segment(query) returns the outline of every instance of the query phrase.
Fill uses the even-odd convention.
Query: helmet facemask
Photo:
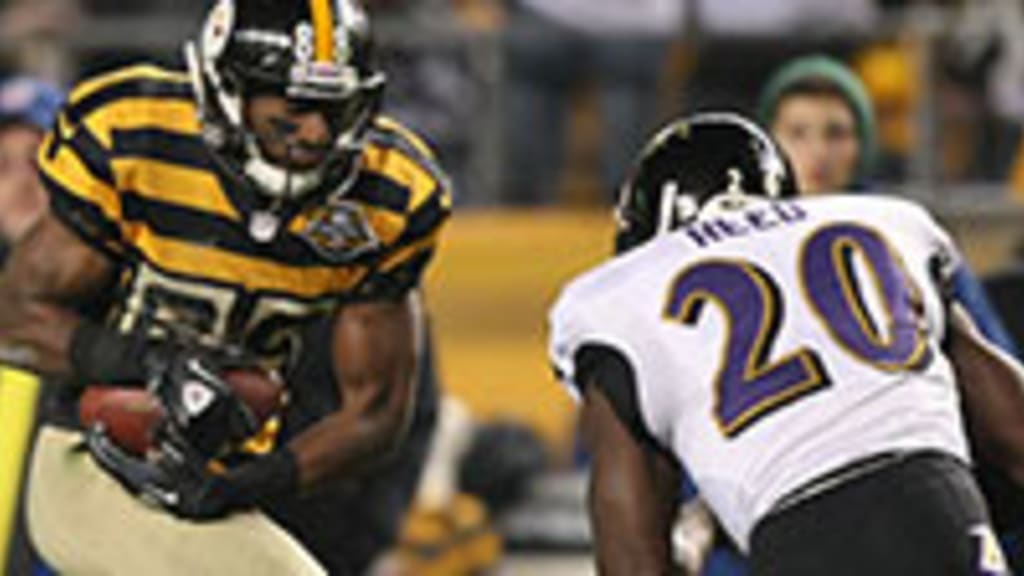
[[[334,5],[347,18],[331,30],[329,51],[324,52],[323,40],[315,37],[309,15],[303,13],[302,3],[285,3],[254,0],[221,0],[210,14],[198,43],[191,43],[185,48],[200,110],[204,138],[222,165],[276,205],[305,198],[317,190],[339,195],[351,184],[358,166],[368,128],[378,111],[385,82],[384,74],[369,70],[369,33],[365,14],[349,0],[338,0]],[[331,135],[316,166],[298,166],[291,161],[295,123],[278,122],[275,131],[262,130],[258,137],[247,117],[246,108],[259,95],[280,96],[292,111],[321,113]],[[286,158],[272,158],[268,151],[268,136],[287,148]],[[265,12],[284,11],[276,19]],[[241,7],[249,10],[248,14],[240,14]]]

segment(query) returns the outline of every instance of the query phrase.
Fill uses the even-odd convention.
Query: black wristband
[[[291,449],[284,447],[251,462],[240,466],[235,470],[229,473],[226,479],[229,487],[228,498],[232,507],[249,507],[266,505],[275,497],[297,492],[299,477],[298,463],[295,454]]]
[[[72,333],[69,351],[69,360],[76,379],[84,385],[104,384],[111,385],[130,385],[143,386],[147,377],[145,358],[145,342],[138,338],[131,337],[92,321],[83,319]]]

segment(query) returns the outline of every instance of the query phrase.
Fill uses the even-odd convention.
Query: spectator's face
[[[249,100],[246,109],[247,123],[255,134],[264,154],[268,160],[281,167],[300,169],[313,169],[324,162],[332,145],[331,130],[324,114],[314,109],[297,107],[283,97],[274,95],[256,95]]]
[[[860,158],[860,142],[854,113],[842,97],[830,95],[792,95],[782,99],[778,106],[774,122],[771,128],[773,135],[791,159],[801,193],[806,194],[818,194],[845,190],[853,183]]]
[[[47,197],[38,176],[36,165],[36,151],[43,137],[39,130],[25,125],[15,124],[0,129],[0,237],[9,242],[17,241],[37,222],[47,209]]]

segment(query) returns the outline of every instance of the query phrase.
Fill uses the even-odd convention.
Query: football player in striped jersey
[[[417,136],[378,112],[385,77],[373,66],[367,16],[353,0],[218,0],[197,39],[186,47],[188,70],[181,72],[141,64],[80,83],[40,149],[39,164],[53,210],[15,249],[0,282],[0,350],[3,360],[61,381],[58,416],[41,432],[32,466],[28,509],[33,538],[43,554],[61,573],[159,574],[168,573],[281,574],[356,573],[360,566],[335,564],[291,539],[275,522],[280,502],[300,502],[319,489],[353,485],[401,443],[415,405],[414,377],[420,345],[419,283],[452,206],[449,187],[430,150]],[[215,386],[218,368],[243,361],[282,373],[295,405],[310,397],[327,397],[305,427],[276,421],[243,459],[232,453],[210,465],[181,456],[189,448],[166,439],[144,458],[131,458],[96,429],[83,433],[74,418],[74,401],[84,385],[148,386],[164,398],[177,396],[199,421],[208,405],[189,388],[197,383]],[[321,380],[296,377],[295,366],[325,358],[330,390],[309,393]],[[361,518],[322,509],[333,525],[353,524],[355,534],[368,531]],[[302,339],[303,329],[330,318],[317,340]]]

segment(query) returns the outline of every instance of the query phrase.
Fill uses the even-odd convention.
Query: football
[[[85,390],[79,401],[79,419],[85,427],[90,428],[96,424],[102,424],[113,442],[130,453],[142,456],[152,444],[155,432],[165,416],[164,411],[157,399],[144,389],[91,386]]]
[[[284,385],[275,372],[271,372],[258,368],[243,368],[231,370],[225,373],[224,377],[236,395],[252,411],[258,422],[263,423],[278,413],[285,403]]]
[[[79,401],[79,421],[87,428],[102,423],[110,437],[118,446],[135,455],[144,455],[153,444],[154,435],[165,416],[165,412],[157,399],[145,389],[98,386],[91,386],[85,390]],[[234,369],[224,374],[224,378],[238,398],[250,409],[261,425],[278,413],[284,405],[285,396],[283,384],[275,374],[258,368]]]

